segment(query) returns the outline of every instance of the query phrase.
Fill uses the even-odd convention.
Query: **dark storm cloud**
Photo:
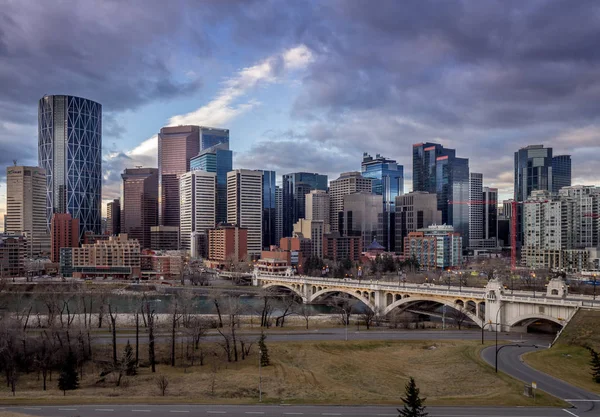
[[[427,140],[440,142],[471,159],[471,170],[483,173],[490,183],[499,185],[509,192],[513,152],[522,146],[538,142],[554,146],[556,154],[583,141],[588,147],[581,162],[600,159],[600,48],[600,4],[593,1],[570,2],[566,1],[451,1],[339,1],[319,7],[319,13],[311,13],[312,21],[301,23],[303,31],[288,30],[287,35],[309,46],[315,52],[315,60],[303,82],[303,89],[295,104],[292,115],[309,126],[305,132],[297,132],[313,138],[313,148],[319,149],[326,141],[330,164],[338,161],[338,152],[351,156],[343,167],[355,170],[359,165],[362,151],[380,152],[403,163],[407,172],[411,167],[411,143]],[[266,138],[251,153],[269,160],[287,152],[276,144],[278,139]],[[575,159],[573,177],[586,181],[600,181],[598,173],[579,166]],[[566,134],[586,127],[586,137]],[[284,140],[292,152],[296,145]]]
[[[165,64],[172,56],[171,50],[175,48],[172,37],[178,35],[179,22],[184,18],[182,9],[174,6],[183,2],[139,1],[125,2],[103,1],[73,1],[53,2],[51,7],[41,7],[38,1],[7,1],[0,10],[0,119],[13,121],[14,111],[4,111],[5,107],[22,110],[31,118],[35,113],[37,100],[44,94],[66,94],[79,95],[101,102],[107,112],[133,108],[152,100],[172,98],[195,91],[200,85],[199,80],[179,81],[171,68]],[[193,26],[188,25],[185,30],[193,32]]]

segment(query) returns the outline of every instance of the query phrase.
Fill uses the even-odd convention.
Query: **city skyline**
[[[2,35],[0,90],[0,164],[8,167],[17,158],[19,165],[36,165],[37,100],[45,94],[68,94],[87,98],[103,104],[103,205],[119,196],[120,176],[124,168],[157,166],[156,132],[162,127],[183,124],[205,125],[230,129],[235,168],[275,170],[279,175],[295,172],[319,172],[334,180],[342,172],[358,170],[362,153],[380,153],[404,166],[405,192],[412,190],[411,144],[421,142],[437,142],[470,159],[470,170],[483,173],[487,186],[498,188],[501,200],[512,195],[512,154],[521,147],[538,143],[553,148],[556,155],[571,154],[574,162],[572,184],[600,183],[591,163],[600,157],[595,116],[597,59],[590,42],[599,32],[592,19],[596,5],[580,4],[570,7],[551,2],[525,7],[518,4],[436,5],[428,2],[406,5],[382,2],[377,9],[343,2],[334,7],[269,8],[250,15],[251,5],[208,4],[201,10],[184,0],[169,8],[158,3],[148,8],[133,26],[125,18],[131,5],[102,9],[103,19],[93,19],[90,37],[79,38],[69,35],[97,12],[94,0],[75,8],[66,2],[42,17],[42,11],[27,2],[10,3],[1,12],[11,30]],[[6,180],[3,174],[0,178],[0,218],[5,214]],[[208,26],[187,32],[191,26],[182,15],[196,16]],[[466,31],[457,26],[457,13],[466,27],[475,28],[491,25],[495,31]],[[82,61],[73,58],[85,48],[98,52]],[[53,66],[53,73],[39,74],[41,59]],[[23,34],[23,28],[41,20],[31,33]],[[224,20],[234,16],[238,24],[228,28]],[[391,25],[388,16],[399,18],[406,24]],[[61,27],[64,20],[76,22],[74,28]],[[518,26],[520,35],[518,41],[509,36]],[[107,50],[99,44],[118,44]],[[52,36],[36,36],[36,29]],[[253,32],[257,24],[266,30]]]

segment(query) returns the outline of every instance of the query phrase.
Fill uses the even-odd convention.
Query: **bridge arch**
[[[562,327],[567,323],[557,319],[557,318],[543,314],[533,314],[523,315],[519,316],[512,320],[507,323],[507,326],[511,327],[516,326],[522,323],[525,323],[529,321],[533,322],[539,320],[544,320],[549,321]],[[532,323],[526,323],[527,326]]]
[[[397,301],[385,308],[383,315],[385,316],[396,308],[407,304],[412,303],[423,301],[435,302],[440,304],[445,305],[454,309],[461,308],[461,305],[445,299],[436,297],[407,297]],[[483,325],[483,320],[481,319],[471,312],[463,309],[464,313],[476,324],[480,327],[484,326]]]
[[[354,298],[362,302],[362,303],[376,313],[376,308],[373,302],[363,296],[361,292],[355,290],[343,288],[330,287],[332,288],[324,288],[311,295],[308,301],[310,303],[314,302],[318,298],[326,294],[335,293],[343,293],[349,295]]]
[[[264,289],[281,287],[289,290],[295,294],[303,300],[303,302],[307,302],[308,301],[302,292],[299,291],[299,289],[292,285],[284,283],[268,283],[264,285],[263,286]]]

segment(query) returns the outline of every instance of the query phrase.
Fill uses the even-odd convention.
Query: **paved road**
[[[570,411],[575,415],[600,415],[600,396],[569,384],[563,381],[536,370],[524,363],[521,357],[525,353],[539,349],[545,349],[546,346],[535,347],[531,346],[520,347],[514,346],[506,346],[499,351],[498,356],[498,370],[529,384],[536,382],[537,388],[566,401],[572,404],[576,408]],[[482,355],[483,359],[494,367],[495,361],[495,347],[493,346],[483,350]]]
[[[394,417],[399,416],[395,407],[356,406],[352,407],[344,406],[231,406],[205,405],[164,405],[160,406],[150,405],[101,405],[79,406],[39,407],[11,407],[5,409],[31,415],[49,417],[107,417],[111,416],[120,417],[150,417],[181,416],[197,417],[201,416],[246,417],[322,417],[326,416],[357,417],[385,416]],[[459,407],[427,407],[429,417],[569,417],[578,416],[569,411],[556,408],[529,408]]]
[[[452,330],[445,331],[433,330],[393,330],[387,329],[364,331],[356,331],[356,327],[348,327],[348,340],[481,340],[481,330],[456,331]],[[345,340],[345,328],[333,328],[308,331],[285,331],[267,332],[268,341],[285,341],[289,342],[302,341]],[[499,340],[521,341],[532,343],[543,343],[548,344],[552,341],[551,337],[518,333],[499,333]],[[129,340],[131,342],[135,340],[135,333],[125,334],[117,334],[117,343],[124,344]],[[112,344],[111,335],[107,333],[102,335],[95,335],[95,342],[101,344]],[[223,338],[217,334],[209,334],[202,340],[207,341],[219,341]],[[260,331],[250,332],[245,331],[237,334],[256,338],[260,337]],[[140,343],[147,343],[148,338],[146,333],[140,332]],[[485,340],[491,340],[495,334],[486,331],[484,334]],[[157,342],[169,341],[169,336],[157,336]]]

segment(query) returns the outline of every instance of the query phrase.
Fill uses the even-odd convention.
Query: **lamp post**
[[[495,331],[496,329],[495,340],[495,371],[497,374],[498,370],[498,350],[499,352],[498,345],[498,331],[499,333],[498,325],[500,325],[500,331],[502,326],[499,322],[499,314],[502,309],[506,306],[506,304],[502,304],[498,310],[496,316],[496,321],[495,325],[496,325]]]
[[[347,310],[345,308],[341,308],[344,313],[345,331],[345,341],[348,341],[348,325],[349,319]]]
[[[597,281],[596,274],[594,274],[593,277],[594,277],[593,286],[593,297],[592,306],[594,305],[596,298],[596,289]]]
[[[490,321],[486,322],[488,323],[484,323],[481,329],[481,343],[483,346],[484,342],[484,330],[486,326],[494,324],[498,324],[497,323],[493,323]]]

